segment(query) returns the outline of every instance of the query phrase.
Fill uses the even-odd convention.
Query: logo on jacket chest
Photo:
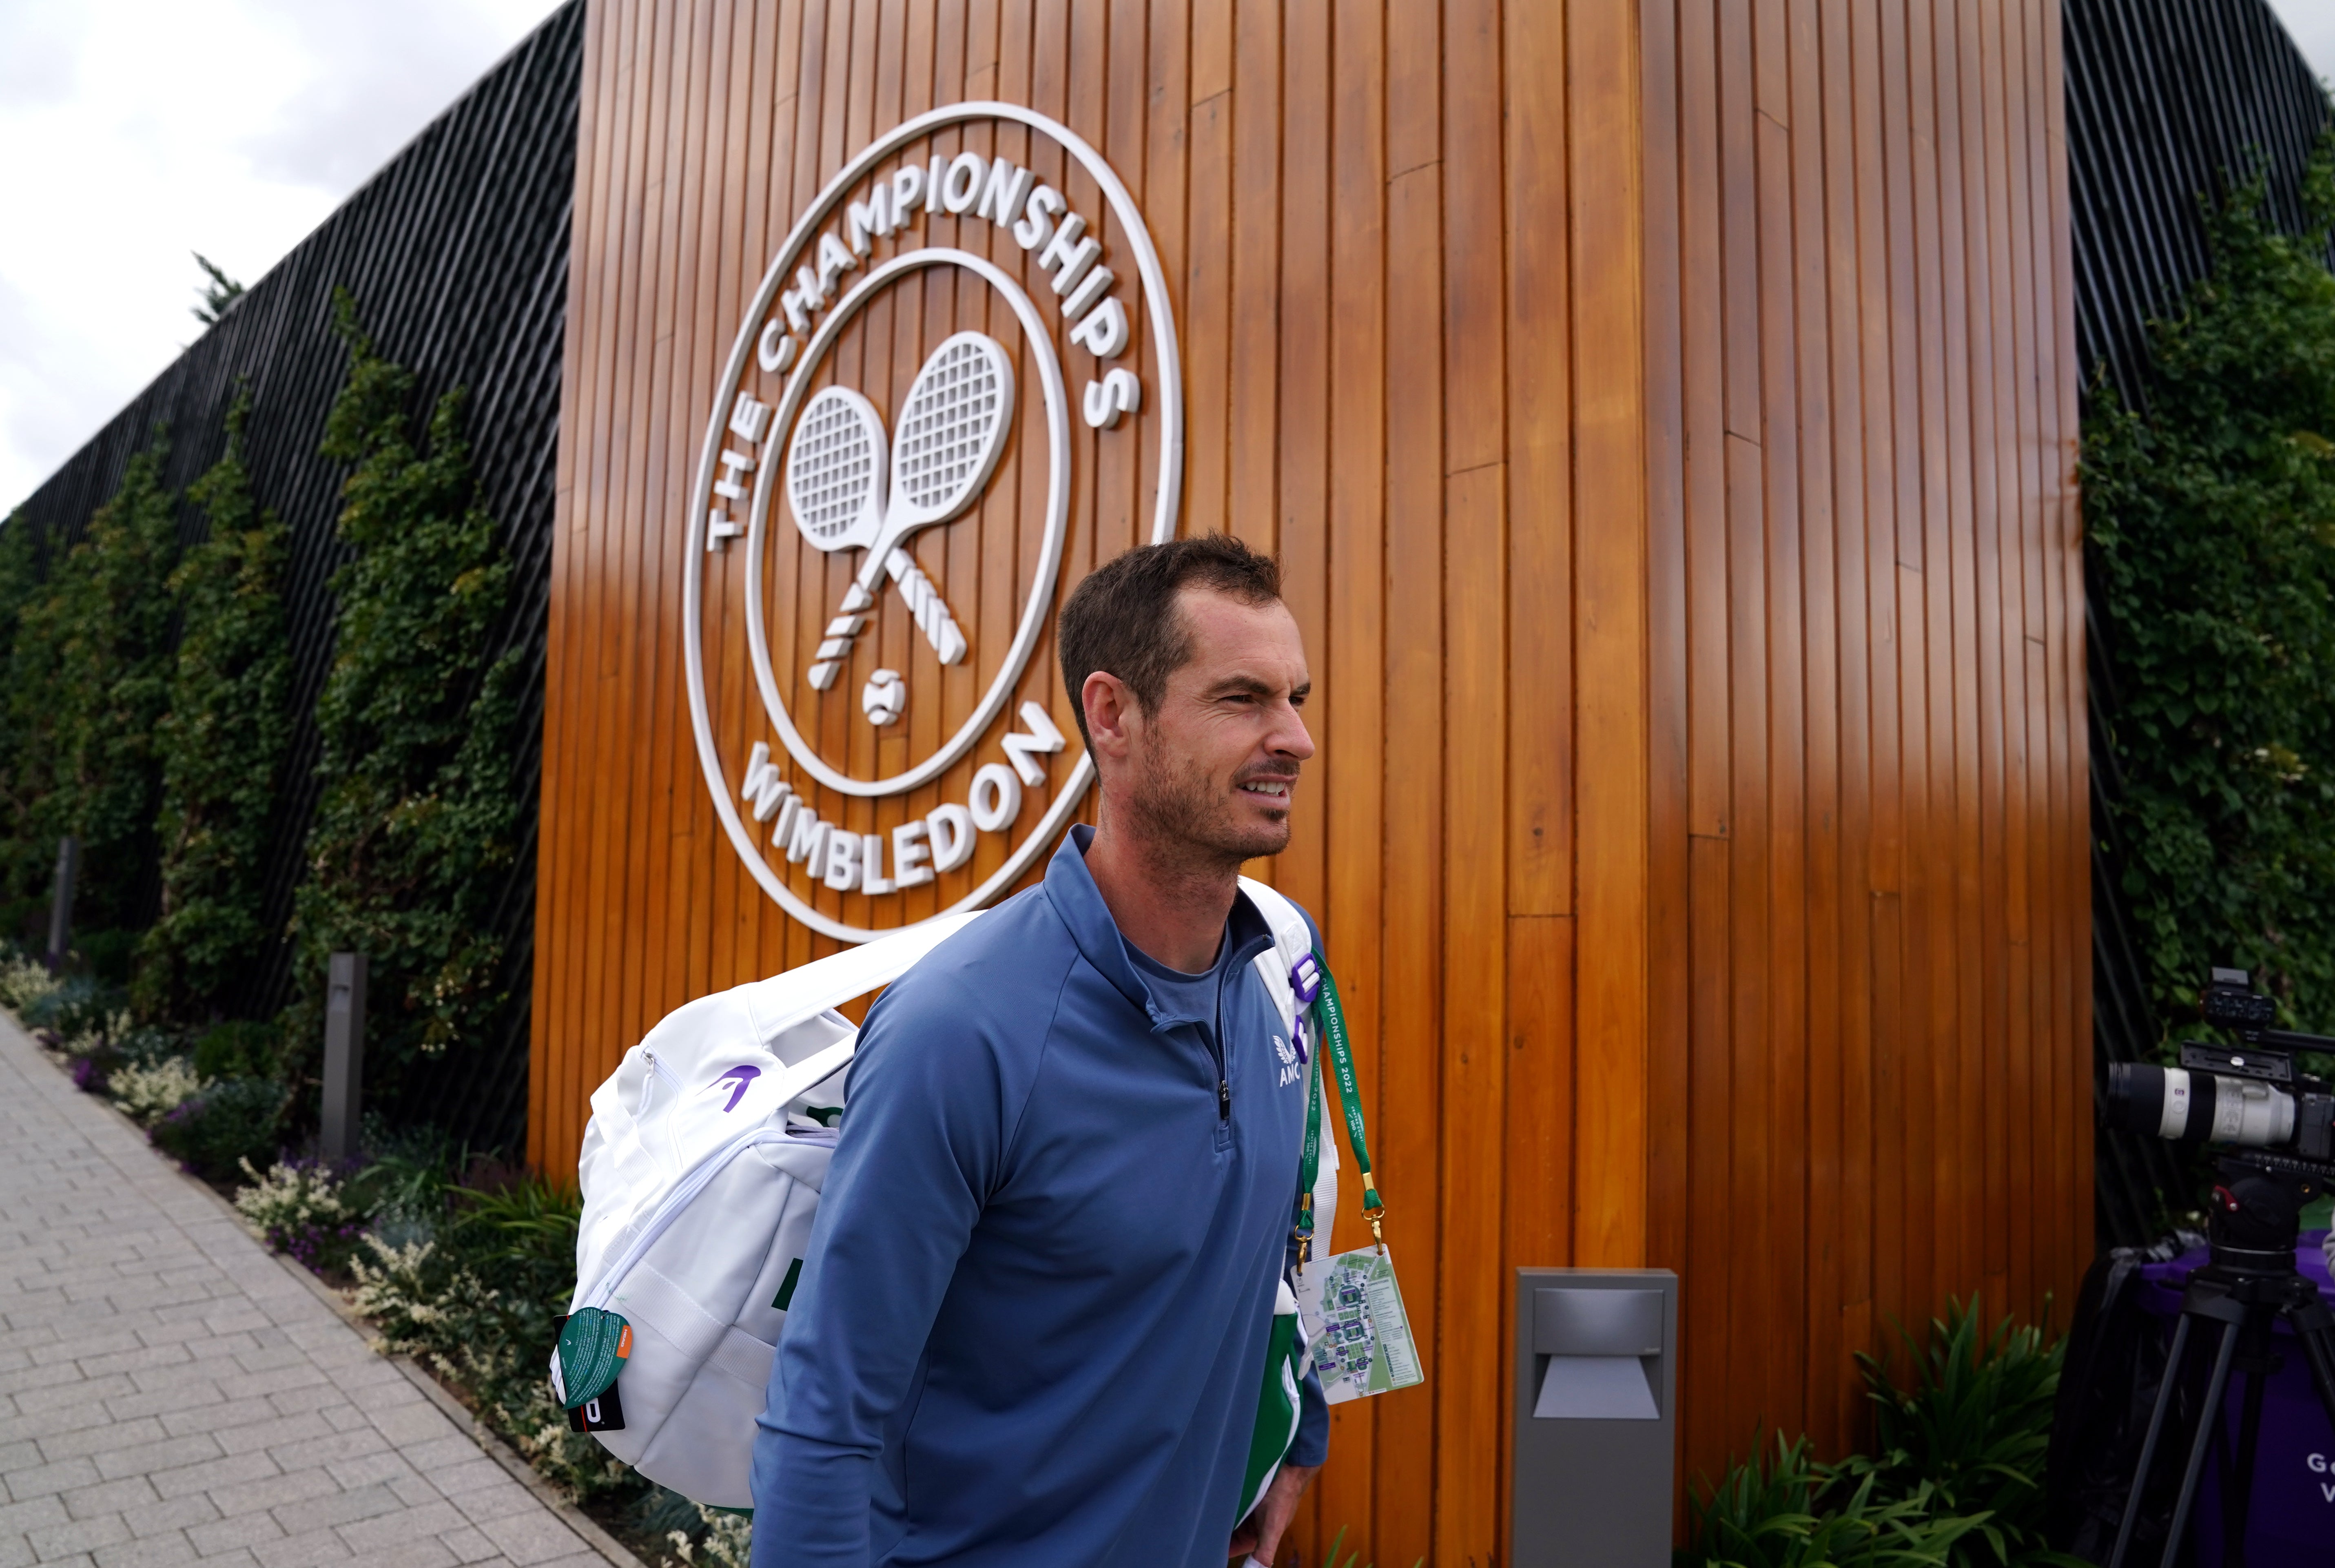
[[[1297,1081],[1302,1075],[1303,1062],[1298,1051],[1279,1033],[1272,1035],[1272,1042],[1280,1065],[1275,1087],[1284,1088]]]

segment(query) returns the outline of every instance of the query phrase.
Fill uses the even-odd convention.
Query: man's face
[[[1233,863],[1280,852],[1291,838],[1290,812],[1301,765],[1315,750],[1299,711],[1310,693],[1310,680],[1298,626],[1283,603],[1252,605],[1207,590],[1187,589],[1178,595],[1178,612],[1190,643],[1190,657],[1170,677],[1156,712],[1129,714],[1130,749],[1127,803],[1156,832]]]

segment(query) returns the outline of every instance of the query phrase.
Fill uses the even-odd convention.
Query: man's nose
[[[1274,755],[1287,757],[1301,761],[1308,760],[1315,753],[1315,747],[1300,712],[1293,706],[1283,704],[1279,716],[1281,721],[1269,740],[1269,747]]]

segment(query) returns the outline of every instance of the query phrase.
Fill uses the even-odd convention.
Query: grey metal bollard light
[[[76,837],[65,836],[59,842],[53,889],[53,900],[45,958],[52,973],[60,969],[70,951],[71,922],[77,876],[79,847]]]
[[[363,953],[334,953],[328,959],[321,1141],[323,1157],[331,1162],[350,1158],[359,1150],[367,960]]]
[[[1667,1568],[1671,1560],[1678,1282],[1671,1272],[1519,1268],[1516,1273],[1512,1532],[1514,1568]]]

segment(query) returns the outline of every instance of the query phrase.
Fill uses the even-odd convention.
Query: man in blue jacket
[[[1249,1552],[1266,1563],[1327,1448],[1327,1411],[1309,1374],[1297,1438],[1266,1495],[1246,1520],[1237,1518],[1278,1279],[1289,1260],[1306,1079],[1276,1060],[1280,1018],[1253,961],[1273,947],[1265,921],[1236,887],[1240,865],[1286,846],[1293,789],[1313,746],[1300,715],[1311,681],[1274,562],[1220,535],[1135,549],[1086,577],[1061,612],[1057,642],[1100,783],[1097,827],[1072,830],[1042,880],[940,946],[869,1010],[809,1255],[775,1362],[754,1456],[755,1568],[947,1564],[962,1568],[1206,1568]]]

